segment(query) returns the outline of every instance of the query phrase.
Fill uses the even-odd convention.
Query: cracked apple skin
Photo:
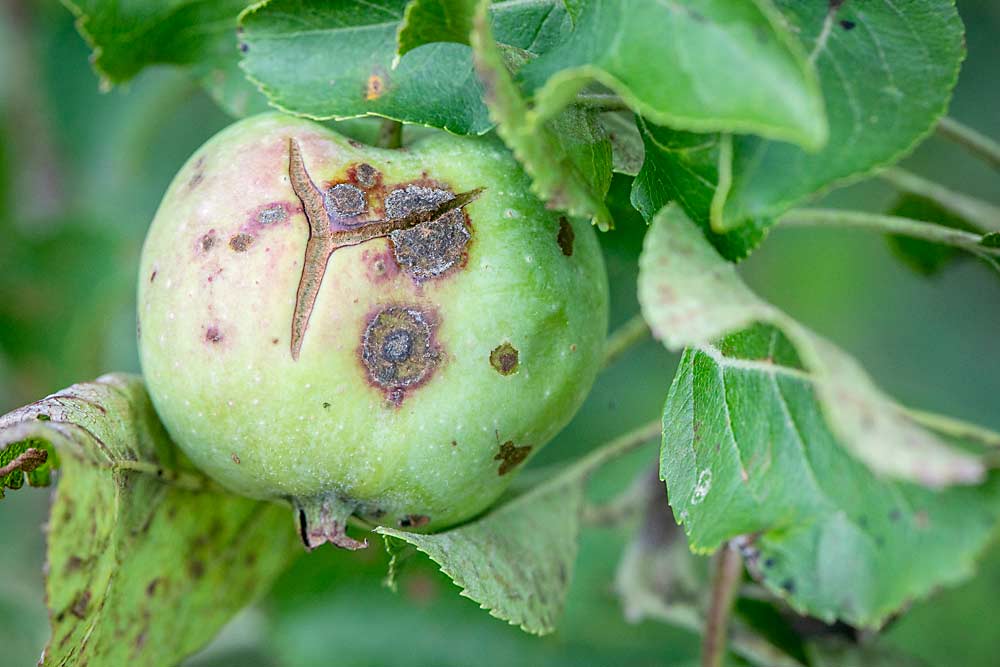
[[[307,547],[327,542],[358,547],[342,530],[351,514],[367,523],[431,531],[474,517],[498,498],[517,470],[567,423],[587,395],[601,362],[607,323],[607,281],[597,239],[592,226],[551,213],[529,192],[529,181],[506,149],[493,139],[436,134],[400,150],[364,146],[309,121],[269,113],[238,122],[216,135],[194,154],[173,180],[151,225],[142,253],[138,295],[140,361],[153,404],[174,441],[199,468],[233,492],[256,498],[290,501]],[[417,210],[429,210],[459,193],[483,189],[472,201],[431,221],[333,250],[324,266],[306,245],[321,227],[354,230]],[[316,294],[294,355],[293,326],[308,281]],[[312,189],[312,209],[295,191],[292,152],[297,150]],[[326,217],[316,215],[321,200]]]

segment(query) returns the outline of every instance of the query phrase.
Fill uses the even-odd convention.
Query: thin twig
[[[716,553],[715,568],[712,579],[711,599],[702,646],[702,667],[721,667],[725,658],[730,616],[737,589],[742,577],[743,566],[740,552],[732,542],[728,542]]]
[[[940,135],[960,145],[973,154],[986,162],[995,169],[1000,169],[1000,144],[986,136],[949,117],[943,117],[939,122],[937,130]]]
[[[48,457],[47,451],[35,448],[29,448],[5,465],[0,467],[0,478],[3,478],[16,471],[28,473],[34,470],[46,462]]]
[[[624,353],[650,336],[650,330],[641,313],[638,313],[610,334],[606,343],[603,365],[605,369],[619,359]]]
[[[384,119],[381,124],[376,142],[379,147],[391,149],[396,149],[402,147],[402,123],[398,121],[390,119]]]
[[[903,217],[885,215],[849,210],[804,208],[791,210],[780,218],[779,222],[786,225],[805,226],[832,226],[866,228],[889,234],[896,234],[960,248],[981,256],[1000,257],[1000,248],[993,248],[982,245],[980,235],[935,224]]]
[[[660,418],[649,422],[618,437],[606,444],[594,450],[572,464],[560,474],[567,475],[589,474],[611,460],[620,456],[661,436],[662,424]]]
[[[878,176],[899,190],[930,199],[940,207],[964,219],[983,232],[1000,231],[1000,209],[990,203],[954,190],[897,167],[892,167],[881,172]]]

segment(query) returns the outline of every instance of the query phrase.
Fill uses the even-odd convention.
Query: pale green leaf
[[[650,2],[646,0],[594,0],[583,4],[574,30],[563,43],[524,67],[519,76],[528,93],[533,94],[539,114],[546,118],[563,107],[586,86],[595,81],[615,91],[641,114],[655,122],[692,131],[746,132],[799,143],[813,150],[824,145],[827,130],[822,101],[814,69],[769,0],[734,2],[727,0],[680,0],[676,2]]]
[[[552,633],[564,602],[576,555],[580,513],[583,500],[583,478],[575,475],[562,478],[558,483],[544,484],[504,505],[475,522],[440,533],[425,535],[383,527],[375,529],[379,533],[408,542],[437,562],[441,568],[462,590],[462,595],[474,600],[493,615],[534,634]]]
[[[957,449],[930,429],[925,428],[904,409],[881,392],[854,359],[753,294],[740,279],[734,266],[722,259],[695,225],[673,204],[654,217],[640,261],[639,296],[644,316],[656,335],[668,348],[701,347],[707,354],[719,356],[720,352],[711,345],[719,338],[760,323],[771,324],[790,340],[814,387],[827,422],[842,445],[876,472],[913,481],[933,487],[980,482],[985,474],[984,464],[975,454]]]
[[[611,144],[612,150],[612,165],[613,171],[631,176],[636,176],[642,167],[644,159],[644,149],[643,140],[636,125],[636,118],[633,114],[624,112],[600,113],[599,120]]]
[[[611,226],[612,220],[604,201],[610,184],[612,169],[611,145],[592,112],[571,105],[548,120],[540,118],[529,106],[510,74],[504,52],[494,39],[488,16],[489,2],[483,0],[476,18],[472,41],[476,68],[485,86],[485,99],[492,118],[497,124],[497,132],[514,153],[532,179],[532,190],[551,207],[565,211],[571,215],[591,218],[594,223],[606,228]]]
[[[438,42],[453,42],[468,45],[476,6],[476,0],[410,0],[406,8],[397,33],[397,55],[401,56],[413,49],[424,44]]]
[[[157,419],[139,377],[109,374],[94,382],[79,384],[0,418],[0,453],[24,443],[43,443],[59,452],[60,478],[49,521],[46,590],[53,635],[40,663],[44,665],[173,665],[202,646],[241,608],[260,595],[300,549],[287,509],[223,493],[185,465]]]

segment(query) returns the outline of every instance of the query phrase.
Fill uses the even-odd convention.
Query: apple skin
[[[293,502],[307,547],[327,541],[354,547],[342,532],[348,514],[370,523],[431,532],[478,515],[500,496],[518,467],[565,426],[586,397],[601,363],[607,324],[607,279],[596,235],[590,225],[561,218],[530,194],[528,179],[506,149],[493,138],[472,138],[436,133],[397,151],[362,145],[312,122],[272,113],[242,120],[219,133],[196,152],[174,178],[151,225],[142,253],[138,292],[140,361],[152,401],[168,432],[196,466],[230,490],[250,497]],[[332,251],[296,359],[291,350],[291,328],[311,228],[290,178],[290,139],[296,143],[311,180],[321,192],[344,182],[365,193],[364,219],[385,217],[388,193],[409,185],[456,193],[483,188],[478,198],[451,215],[464,216],[467,233],[460,260],[438,276],[406,269],[396,259],[413,259],[384,236]],[[394,367],[395,361],[422,350],[424,368]],[[342,188],[347,207],[357,211],[358,192]],[[393,328],[401,318],[417,329],[398,335]]]

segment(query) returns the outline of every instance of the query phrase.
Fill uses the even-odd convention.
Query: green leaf
[[[999,436],[939,418],[907,412],[879,392],[851,358],[752,294],[739,280],[734,267],[718,256],[694,225],[673,205],[656,217],[649,232],[640,264],[640,302],[654,333],[670,347],[688,346],[665,404],[661,469],[676,517],[684,524],[693,550],[708,551],[739,535],[755,535],[748,565],[770,590],[788,599],[796,609],[829,621],[839,618],[856,625],[877,626],[908,601],[971,575],[975,558],[989,541],[1000,514],[1000,480],[994,474],[975,487],[985,476],[983,463],[970,451],[977,446],[996,445]]]
[[[297,540],[286,509],[222,493],[184,463],[158,421],[139,377],[109,374],[93,382],[78,385],[0,418],[0,452],[39,442],[58,451],[61,477],[49,520],[46,589],[53,634],[42,660],[43,665],[90,664],[174,665],[208,641],[237,611],[261,594],[298,551]]]
[[[827,131],[823,105],[814,69],[769,0],[742,2],[721,0],[656,3],[645,0],[594,0],[583,5],[574,30],[563,43],[524,67],[518,75],[528,93],[533,93],[539,114],[546,118],[566,105],[586,86],[595,81],[613,90],[644,116],[658,123],[692,131],[746,132],[796,142],[814,150],[825,144]]]
[[[401,56],[415,48],[424,44],[439,42],[453,42],[468,45],[476,7],[476,0],[411,0],[406,7],[397,35],[397,55]]]
[[[996,248],[1000,247],[1000,232],[989,232],[991,233],[984,234],[980,241],[981,245],[988,248]]]
[[[542,635],[552,633],[564,603],[576,555],[580,513],[583,500],[583,479],[578,476],[571,476],[557,483],[542,485],[470,524],[441,533],[425,535],[380,526],[376,532],[408,542],[437,562],[441,568],[462,590],[462,595],[478,603],[493,615],[534,634]]]
[[[879,645],[862,645],[832,638],[814,641],[807,649],[812,667],[927,667],[927,663],[916,658],[906,655],[895,649]]]
[[[898,258],[917,272],[926,276],[936,275],[953,262],[969,255],[954,247],[898,235],[888,235],[887,240],[891,249]],[[929,198],[911,194],[903,194],[892,206],[887,213],[896,216],[936,223],[950,228],[973,232],[978,230],[967,221],[945,210]]]
[[[881,392],[854,359],[751,292],[740,279],[734,266],[724,261],[678,207],[671,204],[653,219],[640,260],[639,297],[643,313],[653,332],[669,349],[697,346],[716,358],[724,353],[713,345],[713,341],[760,323],[771,324],[789,343],[789,351],[814,387],[827,422],[844,447],[878,474],[890,475],[933,487],[981,482],[986,472],[981,457],[955,447]],[[754,369],[765,374],[774,357],[765,347],[762,365]]]
[[[736,227],[748,220],[775,217],[803,199],[832,186],[858,179],[900,159],[927,135],[946,111],[964,53],[962,24],[951,0],[911,0],[901,3],[888,0],[865,2],[801,2],[797,0],[780,0],[776,3],[793,31],[809,50],[818,70],[830,125],[829,140],[822,151],[811,153],[789,144],[748,136],[734,137],[732,180],[721,216],[713,221],[718,232]]]
[[[727,135],[703,135],[651,125],[639,118],[638,123],[644,147],[645,160],[634,182],[631,199],[634,205],[648,222],[670,201],[677,201],[688,216],[698,224],[716,249],[728,260],[737,261],[744,258],[763,241],[773,220],[756,220],[748,222],[736,229],[722,233],[713,232],[712,219],[724,199],[724,190],[716,188],[723,174],[731,172],[731,138]]]
[[[406,0],[343,0],[333,3],[316,0],[274,0],[257,3],[240,16],[241,42],[245,51],[241,65],[250,78],[258,84],[274,106],[291,113],[317,119],[339,119],[370,115],[441,128],[461,134],[482,134],[493,126],[482,100],[483,89],[473,70],[470,49],[462,44],[441,42],[416,46],[416,38],[395,67],[397,34],[403,21]],[[522,49],[539,49],[554,39],[569,22],[564,10],[555,12],[551,1],[500,4],[495,11],[496,31],[504,43]]]
[[[611,144],[612,150],[612,167],[614,172],[634,176],[638,174],[643,164],[644,158],[644,147],[643,140],[636,125],[637,117],[631,113],[621,112],[609,112],[600,114],[598,118]]]
[[[514,153],[532,179],[532,189],[549,207],[565,211],[571,215],[591,218],[594,223],[607,229],[613,222],[604,201],[611,181],[612,167],[611,145],[595,118],[595,114],[575,106],[568,107],[550,119],[542,119],[530,108],[508,70],[504,52],[494,40],[488,17],[489,2],[482,0],[476,19],[472,39],[476,69],[485,86],[485,98],[491,116],[497,123],[497,132]]]
[[[265,99],[245,80],[237,65],[236,17],[247,5],[249,0],[222,0],[211,2],[195,0],[178,0],[168,3],[145,1],[124,3],[107,0],[62,0],[76,17],[78,30],[93,50],[92,62],[105,87],[126,82],[146,67],[162,64],[176,65],[188,68],[225,110],[238,117],[266,109]]]

